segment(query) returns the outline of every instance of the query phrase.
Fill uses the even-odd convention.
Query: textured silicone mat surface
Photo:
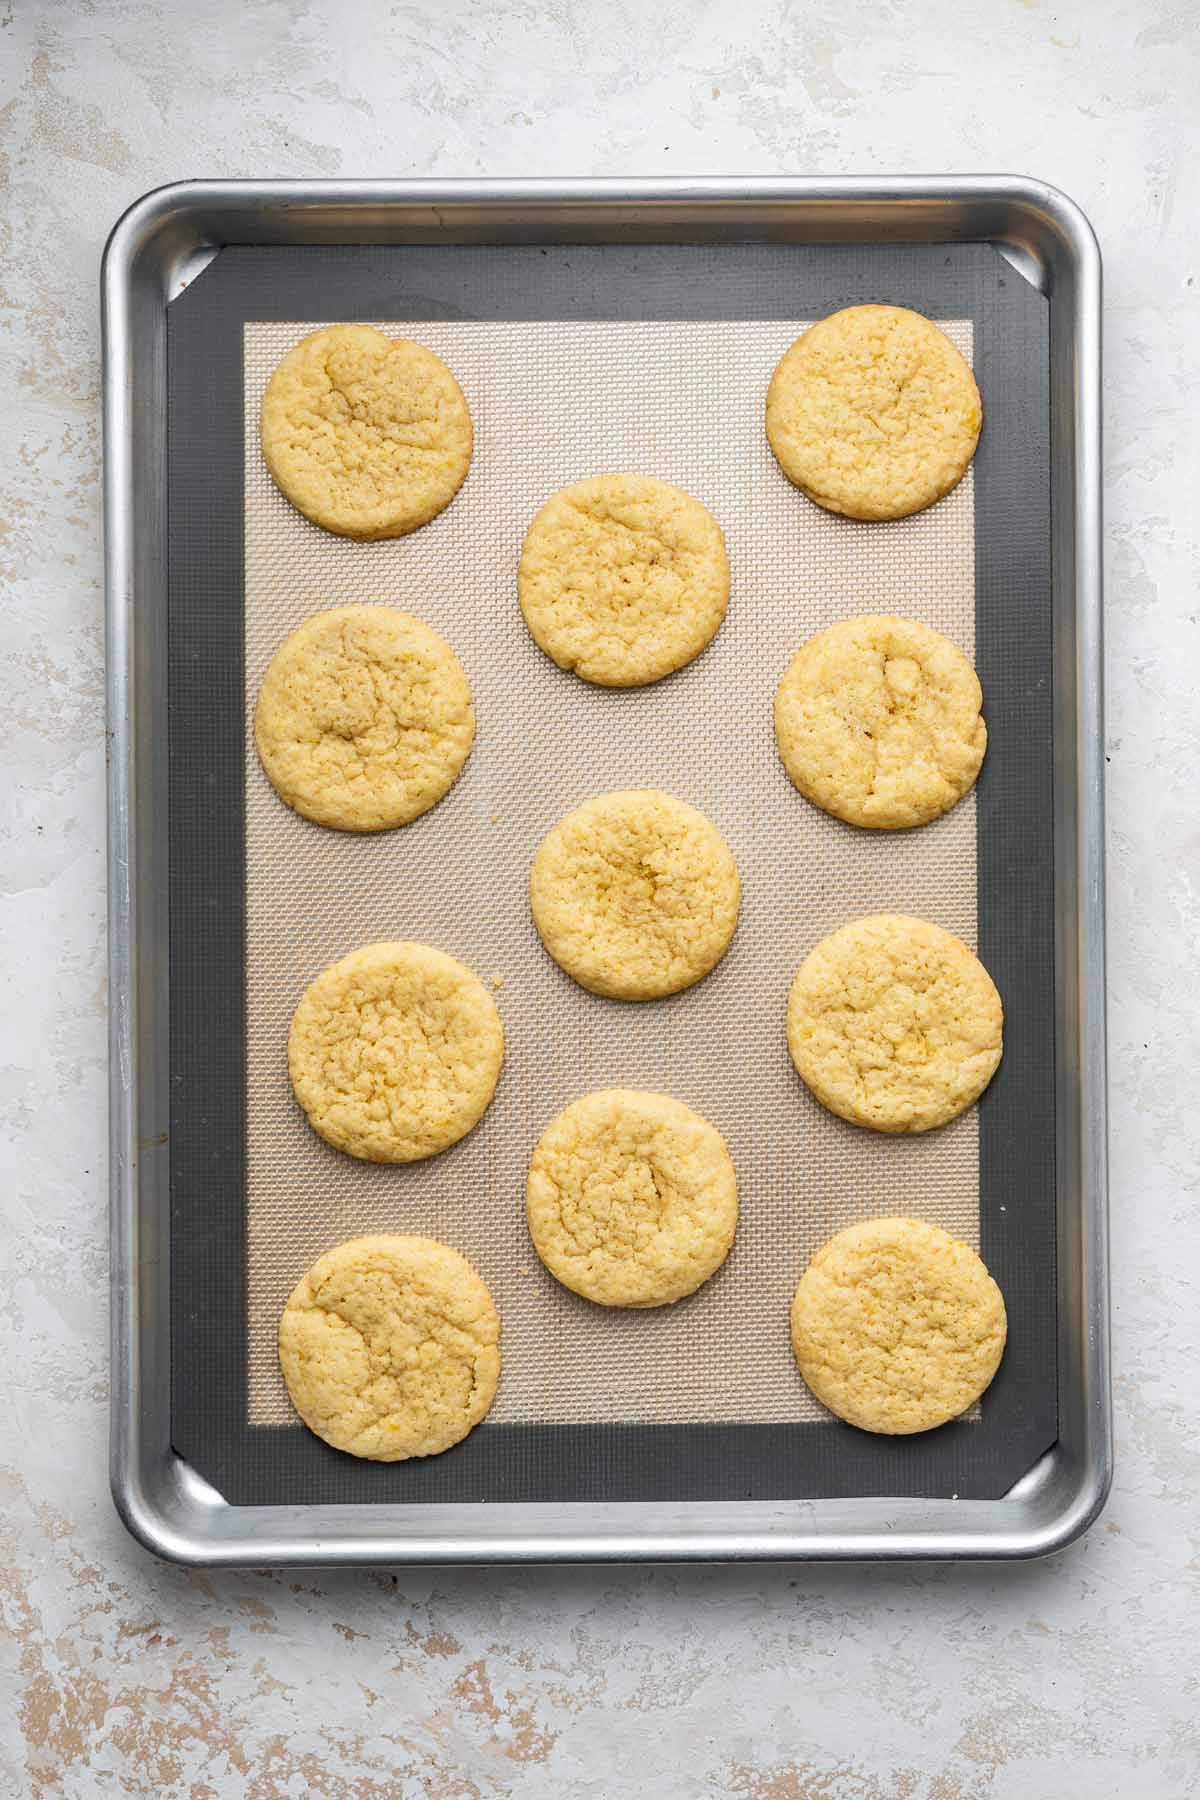
[[[176,1446],[232,1500],[709,1498],[1003,1491],[1054,1438],[1053,926],[1045,305],[985,246],[656,248],[226,251],[170,311],[173,1418]],[[449,1456],[388,1469],[337,1456],[288,1418],[272,1350],[278,1308],[296,1274],[328,1243],[359,1229],[430,1230],[467,1250],[494,1288],[505,1318],[505,1377],[492,1419]],[[247,747],[246,720],[263,667],[287,629],[314,610],[355,598],[410,607],[449,635],[473,679],[480,732],[462,781],[436,811],[402,831],[364,840],[320,831],[276,802]],[[292,1005],[317,968],[355,944],[397,934],[441,944],[499,986],[510,1057],[495,1103],[472,1138],[434,1162],[395,1171],[356,1164],[315,1140],[289,1096],[283,1048]],[[872,1138],[824,1115],[791,1072],[782,1029],[787,985],[803,951],[844,918],[881,908],[922,911],[977,943],[1007,1002],[1006,1062],[980,1108],[947,1130],[906,1144]],[[876,1440],[817,1416],[787,1353],[786,1303],[809,1251],[844,1220],[904,1206],[979,1241],[1010,1302],[1010,1352],[978,1418],[914,1441]],[[630,1317],[598,1314],[547,1277],[525,1240],[520,1201],[528,1152],[551,1113],[579,1091],[616,1080],[674,1091],[720,1126],[738,1166],[744,1219],[730,1263],[682,1307]],[[773,363],[806,319],[868,297],[912,305],[946,321],[975,359],[987,420],[973,478],[927,515],[885,526],[851,525],[812,508],[778,473],[761,434],[761,401]],[[476,415],[476,462],[461,496],[440,520],[398,544],[353,545],[310,528],[270,486],[255,445],[256,393],[305,318],[369,318],[428,341],[453,363]],[[772,747],[770,695],[792,649],[828,619],[886,607],[931,620],[977,658],[992,744],[977,796],[919,833],[868,835],[823,818],[790,789]],[[604,694],[554,669],[526,636],[512,574],[524,524],[553,487],[603,466],[644,467],[686,485],[717,512],[729,540],[734,584],[727,623],[697,664],[655,688]],[[708,811],[733,845],[745,881],[742,923],[724,964],[688,995],[640,1009],[585,996],[540,952],[524,898],[528,858],[546,827],[585,794],[625,784],[663,785]]]
[[[250,1418],[256,1425],[294,1419],[279,1370],[274,1336],[287,1292],[317,1255],[344,1237],[390,1229],[435,1236],[464,1251],[487,1280],[502,1315],[504,1370],[494,1422],[761,1422],[822,1416],[795,1369],[785,1324],[792,1291],[811,1254],[835,1231],[871,1213],[915,1212],[978,1244],[978,1121],[973,1111],[942,1132],[903,1142],[860,1130],[823,1111],[795,1076],[784,1042],[786,992],[799,960],[829,930],[867,912],[904,911],[933,919],[973,943],[976,935],[975,798],[919,832],[865,833],[827,817],[795,793],[775,753],[772,693],[792,654],[814,631],[858,611],[893,611],[927,621],[974,655],[973,477],[927,513],[882,525],[842,520],[807,502],[778,470],[763,431],[763,395],[774,364],[808,322],[415,322],[403,328],[446,358],[467,394],[477,428],[472,473],[453,506],[421,531],[387,543],[355,544],[308,523],[267,475],[257,434],[262,391],[282,355],[317,322],[246,325],[246,805]],[[253,705],[268,662],[285,635],[317,608],[351,603],[401,605],[434,625],[452,641],[472,679],[478,727],[472,757],[450,797],[406,829],[366,836],[330,831],[294,815],[268,786],[253,749]],[[426,941],[459,957],[497,989],[508,1049],[501,1089],[479,1128],[453,1152],[401,1169],[361,1163],[330,1148],[312,1132],[290,1093],[284,1053],[292,1008],[325,963],[375,938]],[[597,1086],[637,1086],[678,1095],[718,1125],[735,1158],[742,1211],[737,1242],[725,1269],[687,1302],[641,1315],[592,1305],[554,1282],[531,1249],[523,1209],[525,1171],[536,1136],[562,1104]],[[607,469],[654,473],[700,497],[723,525],[731,561],[731,602],[724,625],[701,659],[669,680],[636,691],[602,691],[557,668],[532,642],[516,605],[515,572],[524,527],[545,498],[564,483]],[[738,860],[744,894],[736,943],[712,977],[668,1001],[633,1007],[589,995],[548,959],[529,920],[528,864],[543,834],[565,810],[608,787],[665,787],[716,821]],[[970,322],[944,325],[969,358]]]

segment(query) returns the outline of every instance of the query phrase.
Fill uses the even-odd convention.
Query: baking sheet
[[[788,980],[809,944],[849,916],[882,908],[919,911],[976,940],[978,854],[974,798],[923,832],[874,837],[827,820],[794,795],[773,754],[769,697],[789,654],[814,628],[854,610],[897,609],[928,619],[973,651],[979,587],[973,480],[928,514],[890,526],[856,526],[810,508],[776,470],[761,433],[761,398],[776,357],[819,306],[766,320],[449,321],[428,316],[404,327],[448,356],[470,397],[478,431],[475,466],[459,501],[432,526],[397,544],[360,546],[327,537],[295,515],[264,477],[251,429],[246,467],[245,642],[239,727],[245,816],[245,1295],[249,1321],[239,1407],[251,1452],[237,1477],[241,1498],[278,1497],[298,1441],[274,1367],[273,1322],[291,1281],[324,1246],[357,1229],[423,1229],[461,1245],[493,1285],[506,1323],[501,1397],[472,1454],[439,1459],[438,1493],[454,1493],[454,1462],[473,1498],[493,1443],[485,1494],[563,1492],[562,1446],[573,1492],[661,1492],[663,1454],[689,1480],[677,1441],[691,1423],[691,1448],[816,1415],[786,1349],[786,1302],[809,1251],[849,1218],[908,1207],[979,1240],[980,1132],[995,1096],[946,1131],[903,1144],[873,1138],[824,1115],[791,1072],[781,1023]],[[471,673],[481,730],[465,776],[443,806],[405,831],[363,841],[323,832],[285,811],[261,779],[240,727],[266,661],[283,634],[312,610],[357,598],[408,605],[450,636]],[[509,1068],[480,1130],[446,1157],[402,1171],[355,1165],[315,1139],[289,1097],[283,1051],[290,1008],[317,967],[357,943],[392,934],[424,937],[505,981],[498,994],[509,1037]],[[727,1269],[684,1306],[630,1319],[597,1312],[550,1281],[527,1246],[519,1203],[529,1148],[556,1107],[590,1087],[618,1081],[675,1091],[721,1127],[739,1170],[744,1222]],[[682,483],[713,507],[729,536],[734,585],[728,621],[700,662],[656,689],[603,694],[554,669],[526,637],[511,580],[523,524],[554,486],[603,467],[645,467]],[[540,834],[571,804],[610,785],[665,785],[709,812],[735,847],[745,884],[742,922],[731,955],[698,989],[656,1006],[633,1008],[585,996],[543,956],[528,920],[523,874]],[[880,1447],[839,1426],[818,1425],[802,1469],[777,1449],[736,1478],[750,1491],[819,1491],[837,1438],[842,1491],[892,1491],[843,1485]],[[307,326],[250,317],[238,433],[277,357]],[[382,1491],[379,1475],[319,1447],[321,1496]],[[919,1451],[890,1480],[937,1482]],[[177,1414],[197,1416],[194,1375],[177,1383]],[[429,1474],[412,1469],[388,1496],[428,1493]],[[937,1434],[945,1463],[955,1436],[987,1433],[988,1399],[982,1423]],[[1004,633],[1030,651],[1017,594]],[[981,373],[988,424],[977,467],[985,471],[995,409]],[[978,1467],[994,1480],[994,1445],[979,1441]],[[982,660],[994,761],[998,722]],[[869,297],[922,300],[872,283]],[[979,314],[955,328],[967,348]]]

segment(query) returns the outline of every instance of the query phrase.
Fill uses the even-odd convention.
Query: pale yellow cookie
[[[628,790],[599,795],[565,816],[545,837],[532,862],[530,889],[534,923],[548,952],[577,982],[597,995],[630,1000],[650,1000],[685,989],[708,973],[725,953],[737,922],[740,878],[730,849],[710,821],[688,804],[659,790]]]
[[[294,1092],[315,1130],[332,1145],[356,1157],[380,1163],[405,1163],[431,1156],[457,1142],[476,1124],[492,1098],[503,1060],[503,1029],[494,1001],[470,969],[434,948],[404,941],[375,943],[355,951],[325,969],[311,984],[294,1012],[288,1043],[288,1065]]]
[[[733,1241],[738,1217],[736,1177],[722,1137],[709,1122],[676,1099],[657,1093],[613,1089],[593,1092],[569,1105],[547,1127],[534,1151],[527,1184],[527,1216],[533,1243],[546,1267],[564,1286],[601,1305],[640,1308],[659,1306],[691,1294],[723,1264]]]
[[[495,1396],[500,1372],[500,1320],[487,1287],[462,1255],[441,1243],[415,1236],[377,1235],[346,1241],[322,1256],[293,1288],[278,1328],[280,1363],[292,1401],[307,1427],[334,1447],[359,1457],[388,1462],[437,1454],[463,1439],[486,1414]]]
[[[792,660],[775,693],[774,716],[778,750],[791,781],[804,796],[829,813],[860,827],[894,829],[921,825],[948,811],[970,790],[980,769],[987,742],[980,686],[972,665],[950,641],[928,626],[896,616],[868,615],[844,620],[810,638]]]
[[[328,325],[304,338],[280,361],[267,386],[261,410],[261,442],[268,470],[288,500],[305,516],[328,531],[358,539],[380,539],[403,535],[430,521],[450,503],[466,478],[472,455],[472,424],[467,402],[451,371],[433,351],[408,338],[391,338],[365,324]]]
[[[893,519],[919,511],[948,493],[964,475],[977,446],[983,414],[973,371],[946,335],[923,315],[895,306],[863,305],[840,310],[816,324],[793,343],[776,368],[767,396],[766,429],[771,446],[786,476],[814,501],[830,511],[865,520]]]
[[[518,571],[518,595],[524,618],[535,641],[560,666],[599,686],[628,687],[654,682],[689,663],[706,647],[723,620],[729,595],[729,566],[720,526],[705,506],[681,489],[649,476],[614,474],[583,480],[556,493],[536,515],[526,534]]]
[[[432,628],[407,613],[382,606],[349,606],[317,614],[292,633],[275,654],[260,689],[255,716],[255,740],[264,771],[281,798],[298,813],[326,827],[369,833],[404,824],[433,807],[453,785],[471,748],[475,724],[468,679],[451,646]]]
[[[798,1071],[820,1103],[851,1123],[894,1134],[923,1132],[945,1123],[972,1105],[990,1081],[1001,1059],[1003,1015],[1000,997],[986,969],[964,943],[936,925],[909,916],[884,914],[862,918],[837,930],[817,945],[800,967],[790,991],[787,1020],[789,1050]]]
[[[976,1252],[935,1226],[908,1217],[866,1221],[839,1232],[816,1253],[799,1284],[791,1311],[791,1339],[801,1375],[817,1399],[842,1419],[862,1429],[894,1436],[934,1428],[960,1415],[977,1400],[996,1374],[1006,1342],[1006,1309],[999,1289]]]

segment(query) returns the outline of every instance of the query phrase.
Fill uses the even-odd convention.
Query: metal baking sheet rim
[[[1042,1556],[1075,1541],[1103,1509],[1112,1473],[1108,1318],[1101,537],[1100,254],[1087,218],[1062,192],[1028,177],[385,182],[184,182],[149,192],[116,223],[102,268],[108,700],[112,1490],[119,1515],[135,1538],[159,1557],[189,1566],[713,1560],[1012,1559]],[[1059,1441],[1001,1500],[865,1499],[776,1502],[505,1504],[482,1506],[229,1506],[170,1446],[166,1123],[168,1074],[152,1043],[167,1010],[165,880],[145,852],[154,830],[153,778],[162,761],[164,697],[147,678],[165,622],[165,322],[167,302],[216,250],[229,244],[577,241],[745,241],[819,242],[989,241],[1050,297],[1055,696],[1058,1078]]]

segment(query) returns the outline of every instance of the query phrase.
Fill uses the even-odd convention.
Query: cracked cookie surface
[[[292,1401],[307,1427],[335,1448],[370,1460],[393,1461],[436,1454],[459,1442],[485,1416],[496,1394],[500,1370],[500,1320],[488,1289],[462,1254],[438,1242],[414,1236],[376,1235],[343,1242],[322,1256],[297,1283],[282,1314],[278,1339],[280,1363]]]
[[[434,1155],[461,1139],[478,1121],[493,1096],[503,1060],[503,1029],[494,1001],[473,973],[450,956],[428,946],[402,941],[367,945],[329,966],[313,981],[296,1008],[289,1033],[288,1066],[294,1092],[315,1130],[333,1146],[363,1160],[402,1164]]]
[[[948,1122],[977,1100],[994,1074],[1002,1055],[1003,1010],[999,994],[982,963],[961,940],[932,923],[912,917],[886,914],[862,917],[820,941],[800,967],[790,990],[787,1013],[788,1044],[796,1069],[817,1099],[832,1112],[855,1124],[890,1134],[920,1133]]]
[[[385,606],[342,607],[315,615],[295,630],[277,650],[260,688],[255,715],[255,742],[265,773],[280,797],[299,814],[325,827],[356,832],[373,832],[405,824],[432,808],[456,781],[472,745],[475,726],[469,681],[451,646],[435,630],[411,615]]]
[[[1007,1332],[1006,1309],[999,1289],[976,1252],[937,1227],[908,1217],[866,1221],[839,1232],[816,1253],[798,1286],[791,1311],[791,1338],[800,1373],[816,1397],[836,1415],[861,1429],[890,1435],[909,1434],[938,1426],[963,1413],[989,1385],[1003,1356]]]
[[[959,351],[933,322],[905,308],[865,304],[841,310],[816,323],[792,344],[777,366],[769,387],[766,408],[767,439],[785,475],[813,501],[832,512],[863,520],[895,519],[919,511],[948,493],[963,476],[976,449],[982,422],[981,402],[974,375]]]
[[[538,511],[525,536],[518,572],[518,600],[531,635],[556,664],[599,686],[625,687],[651,683],[688,664],[706,647],[723,620],[729,595],[729,566],[721,529],[710,511],[685,491],[650,476],[615,474],[589,478],[559,491]]]
[[[738,1217],[736,1178],[723,1138],[707,1120],[671,1096],[634,1090],[611,1089],[590,1093],[565,1108],[544,1131],[532,1157],[527,1186],[527,1216],[533,1244],[546,1267],[566,1287],[600,1305],[639,1308],[668,1304],[693,1292],[723,1264],[733,1241]]]
[[[737,922],[740,889],[737,867],[728,845],[704,814],[661,790],[623,790],[597,796],[567,814],[545,837],[533,860],[529,887],[535,925],[549,954],[584,988],[606,997],[640,1001],[662,997],[692,985],[710,971],[725,952]]]
[[[403,535],[430,521],[448,505],[464,482],[471,461],[473,434],[468,404],[452,372],[434,352],[414,340],[391,338],[365,324],[328,325],[306,337],[282,358],[267,386],[261,408],[260,435],[268,470],[287,499],[312,522],[335,534],[370,540]]]
[[[792,783],[806,798],[829,813],[863,828],[898,829],[927,823],[953,807],[974,785],[988,743],[979,682],[969,660],[947,639],[925,624],[892,615],[868,615],[844,620],[814,635],[794,656],[775,693],[774,720],[779,753]]]

